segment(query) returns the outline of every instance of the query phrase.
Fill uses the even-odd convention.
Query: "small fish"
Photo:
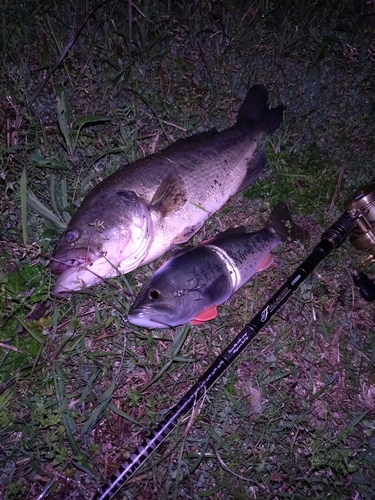
[[[206,219],[224,205],[230,197],[255,181],[264,169],[266,158],[264,153],[256,152],[259,141],[268,133],[273,133],[282,122],[284,106],[269,109],[267,89],[262,85],[255,85],[249,91],[239,111],[236,124],[220,132],[212,131],[179,140],[163,150],[122,167],[102,181],[87,195],[56,244],[50,264],[52,272],[60,275],[53,289],[55,295],[79,290],[101,282],[102,278],[114,277],[118,272],[129,272],[158,258],[174,245],[186,242],[200,229]]]
[[[186,323],[198,324],[217,317],[217,306],[224,302],[256,273],[268,268],[274,261],[270,252],[290,235],[292,239],[306,239],[306,233],[292,222],[288,207],[283,203],[278,203],[272,212],[265,227],[255,232],[247,232],[243,226],[223,232],[196,247],[184,249],[161,266],[145,285],[136,299],[128,314],[127,319],[130,323],[147,328],[162,328],[173,327]]]

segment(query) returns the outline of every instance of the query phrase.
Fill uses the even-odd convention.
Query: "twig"
[[[54,66],[49,70],[45,78],[34,92],[28,104],[31,106],[51,76],[65,58],[78,36],[88,19],[106,0],[99,0],[99,2],[92,7],[86,14],[82,19],[76,28],[71,34],[68,41]]]
[[[347,162],[345,162],[341,168],[340,171],[339,176],[335,190],[329,209],[329,212],[331,212],[333,208],[339,193],[343,179],[344,174],[347,167]]]
[[[217,449],[213,446],[212,447],[212,448],[222,468],[234,476],[246,482],[250,482],[254,484],[255,484],[262,489],[267,489],[266,487],[257,481],[249,477],[246,477],[239,474],[235,472],[227,466],[221,457]]]

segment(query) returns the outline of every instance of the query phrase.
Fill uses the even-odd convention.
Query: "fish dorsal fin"
[[[176,249],[172,250],[171,254],[171,258],[173,258],[177,256],[179,256],[190,251],[194,248],[195,248],[194,245],[189,245],[181,249]]]
[[[162,152],[166,154],[175,150],[180,151],[185,145],[190,147],[196,143],[198,144],[200,141],[204,141],[218,134],[219,133],[216,128],[212,128],[211,130],[200,132],[190,136],[183,138],[179,139],[167,147],[167,148]]]
[[[280,239],[280,241],[286,241],[289,236],[293,241],[294,241],[299,239],[302,243],[309,239],[309,234],[306,230],[299,226],[294,223],[289,210],[287,204],[279,201],[273,209],[270,215],[267,223],[267,227],[277,235]]]
[[[274,259],[271,253],[268,253],[261,263],[259,265],[257,269],[257,272],[260,272],[266,269],[272,265],[274,261]]]
[[[247,187],[255,181],[261,174],[267,162],[266,158],[266,154],[262,151],[254,155],[249,162],[248,165],[246,174],[242,182],[237,191],[238,192]]]
[[[169,174],[160,184],[155,193],[151,202],[151,207],[160,212],[163,217],[177,210],[183,206],[187,200],[185,187],[181,177],[174,174]]]
[[[199,245],[212,244],[216,243],[215,242],[220,240],[225,237],[232,235],[244,234],[247,233],[246,228],[244,225],[228,229],[214,236],[200,242]]]
[[[198,325],[206,321],[211,320],[217,317],[218,313],[217,308],[216,306],[211,306],[211,307],[200,313],[193,318],[190,322],[190,323],[194,325]]]

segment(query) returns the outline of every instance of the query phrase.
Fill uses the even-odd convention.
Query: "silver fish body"
[[[282,121],[284,106],[269,109],[267,90],[261,84],[252,87],[240,109],[236,125],[220,132],[208,132],[177,141],[163,150],[124,166],[99,183],[85,198],[55,247],[51,262],[52,273],[60,274],[53,290],[56,295],[81,289],[98,283],[104,278],[116,275],[118,271],[127,272],[158,258],[175,244],[183,243],[196,233],[207,218],[222,207],[230,197],[256,180],[262,172],[266,162],[265,154],[255,152],[259,142],[265,134],[274,132]]]
[[[144,286],[135,301],[128,314],[127,319],[130,323],[147,328],[159,328],[174,327],[189,322],[197,324],[217,316],[217,306],[224,302],[256,273],[270,266],[274,260],[270,252],[289,236],[286,224],[293,229],[293,238],[301,238],[302,232],[291,221],[289,211],[285,204],[279,203],[272,212],[266,227],[250,233],[243,227],[227,231],[196,247],[182,251],[162,265]]]

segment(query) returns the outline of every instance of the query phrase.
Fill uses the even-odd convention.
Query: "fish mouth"
[[[49,265],[52,273],[58,275],[59,275],[70,269],[75,268],[82,268],[91,265],[94,261],[98,259],[100,255],[97,251],[91,249],[85,248],[75,248],[74,250],[70,250],[63,252],[58,253],[52,257]]]
[[[134,325],[150,329],[163,328],[173,328],[174,325],[169,324],[156,319],[152,319],[153,312],[146,311],[142,309],[134,309],[123,319]]]

